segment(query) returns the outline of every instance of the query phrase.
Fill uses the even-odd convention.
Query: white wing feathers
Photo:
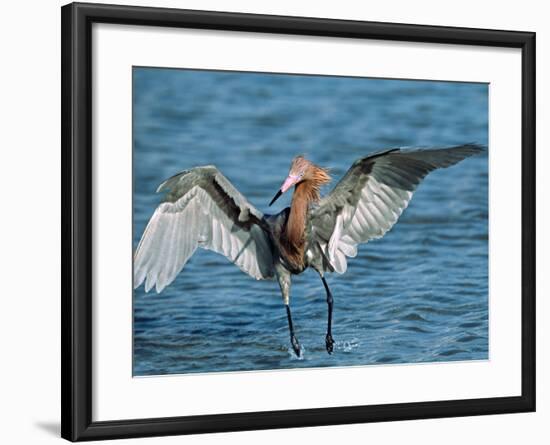
[[[483,151],[482,147],[471,144],[443,149],[391,150],[374,154],[356,161],[330,194],[322,200],[311,216],[311,227],[312,239],[321,246],[330,263],[329,268],[339,273],[344,273],[347,268],[346,257],[354,257],[357,253],[357,245],[383,236],[396,222],[409,203],[414,191],[423,178],[432,170],[451,166],[465,158]]]
[[[134,255],[134,288],[139,287],[145,280],[145,288],[147,292],[154,286],[159,293],[172,282],[198,247],[214,251],[223,255],[235,264],[244,272],[257,279],[267,279],[273,276],[272,256],[269,238],[260,226],[263,215],[251,205],[214,166],[195,168],[181,173],[171,178],[161,185],[157,191],[170,190],[164,202],[158,206],[146,228]]]

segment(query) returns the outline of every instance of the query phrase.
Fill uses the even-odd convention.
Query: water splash
[[[291,345],[287,349],[287,351],[291,360],[294,360],[301,361],[305,359],[305,354],[306,350],[304,346],[302,345],[300,345],[300,354],[299,358],[298,355],[297,357]]]
[[[359,339],[355,338],[348,340],[336,341],[335,346],[336,351],[341,351],[347,353],[351,352],[359,347],[360,343],[359,344]]]

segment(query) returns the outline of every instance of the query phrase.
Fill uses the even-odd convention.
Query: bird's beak
[[[270,207],[283,193],[281,190],[279,190],[269,204]]]
[[[270,206],[284,193],[291,187],[297,183],[301,177],[293,175],[289,175],[284,182],[280,189],[271,201],[269,205]]]

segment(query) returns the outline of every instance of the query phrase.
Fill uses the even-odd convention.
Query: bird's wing
[[[347,268],[346,256],[353,257],[357,254],[357,245],[382,236],[394,225],[403,211],[407,207],[415,189],[424,177],[433,169],[450,167],[465,158],[483,151],[481,146],[471,144],[446,148],[424,149],[396,149],[379,152],[357,160],[331,192],[310,212],[310,242],[317,243],[321,248],[330,265],[328,269],[343,274]]]
[[[272,254],[268,236],[261,227],[263,214],[253,207],[220,171],[214,166],[193,168],[178,174],[161,184],[156,192],[169,191],[152,216],[143,234],[134,256],[134,288],[138,287],[144,280],[147,293],[154,285],[159,293],[175,279],[198,246],[224,255],[244,272],[257,279],[267,279],[273,276]]]

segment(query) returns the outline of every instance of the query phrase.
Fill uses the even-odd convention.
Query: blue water
[[[417,190],[409,206],[393,229],[383,238],[361,246],[357,258],[349,260],[346,275],[329,274],[328,281],[335,297],[334,324],[335,353],[329,357],[324,348],[327,311],[324,289],[315,271],[293,277],[291,303],[296,333],[304,349],[303,360],[295,358],[290,348],[286,315],[276,281],[255,281],[223,257],[204,250],[197,251],[174,282],[160,294],[137,289],[134,295],[134,376],[184,373],[488,359],[488,162],[486,154],[430,174]],[[272,210],[266,206],[285,179],[291,158],[302,152],[319,165],[330,167],[337,181],[355,159],[377,149],[400,146],[443,146],[473,142],[488,144],[488,85],[482,84],[283,75],[133,68],[134,165],[134,249],[161,196],[155,194],[156,187],[169,176],[194,166],[214,163],[258,209],[268,214],[289,205],[290,194],[282,196]]]

